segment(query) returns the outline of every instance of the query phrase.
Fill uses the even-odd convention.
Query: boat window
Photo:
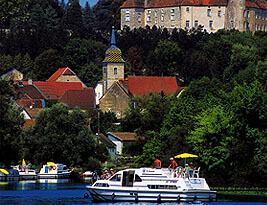
[[[177,189],[176,185],[147,185],[149,189],[169,189],[173,190]]]
[[[108,187],[110,186],[106,183],[97,183],[93,186],[98,187]]]
[[[133,186],[134,174],[135,176],[135,171],[131,170],[129,171],[123,171],[122,186],[126,186],[131,187]]]
[[[142,182],[142,179],[140,178],[141,177],[136,174],[135,175],[135,182]]]
[[[114,175],[111,179],[110,177],[110,181],[121,181],[121,174],[118,174]]]

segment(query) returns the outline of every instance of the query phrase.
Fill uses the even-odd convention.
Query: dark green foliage
[[[38,56],[36,58],[34,64],[34,70],[33,75],[35,80],[45,80],[49,78],[56,70],[62,66],[63,66],[62,60],[58,53],[58,51],[53,49],[50,49],[45,51]]]
[[[20,113],[21,111],[15,104],[14,99],[13,101],[14,94],[12,85],[9,84],[9,82],[0,79],[0,157],[1,161],[7,165],[11,165],[10,164],[18,161],[20,157],[18,153],[20,142],[21,125],[24,123],[23,117]]]
[[[34,127],[26,132],[23,138],[23,156],[36,164],[52,161],[65,163],[71,166],[77,166],[88,167],[93,158],[103,161],[106,159],[106,150],[100,145],[98,143],[95,135],[89,130],[85,114],[79,110],[68,111],[66,107],[60,104],[56,104],[42,112],[40,114],[37,119],[36,124]]]

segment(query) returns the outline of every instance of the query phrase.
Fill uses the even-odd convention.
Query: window
[[[189,28],[190,26],[190,21],[188,19],[186,22],[186,28]]]
[[[186,12],[189,12],[189,7],[186,7]]]
[[[194,25],[195,28],[199,27],[198,26],[198,20],[195,20]]]
[[[235,26],[234,25],[234,21],[232,19],[230,23],[230,27],[232,30]]]
[[[110,180],[111,181],[121,181],[121,174],[117,174],[113,176]]]
[[[221,17],[221,10],[218,10],[218,17]]]
[[[141,21],[141,15],[139,13],[137,19],[140,24]]]
[[[151,10],[147,10],[148,14],[151,14]]]
[[[130,10],[126,10],[126,14],[130,14]]]
[[[151,16],[149,14],[147,17],[147,22],[151,22]]]
[[[207,16],[209,16],[210,18],[211,14],[211,9],[207,9]]]
[[[171,9],[171,13],[174,13],[176,11],[173,9]]]
[[[163,23],[164,19],[164,14],[162,14],[161,16],[161,20]]]
[[[117,68],[114,68],[114,73],[115,77],[118,73],[117,74],[118,70]]]
[[[126,16],[125,17],[125,21],[128,22],[130,21],[130,16],[128,15]]]
[[[171,21],[174,21],[175,19],[175,15],[173,13],[170,17]]]
[[[140,178],[141,177],[136,174],[135,175],[135,180],[133,181],[138,182],[142,182],[142,179]]]
[[[211,19],[209,22],[209,26],[212,30],[213,28],[213,21]]]

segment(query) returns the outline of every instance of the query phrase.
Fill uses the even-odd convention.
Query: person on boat
[[[113,169],[111,167],[109,171],[111,175],[112,177],[115,173]]]
[[[194,176],[193,175],[193,173],[194,167],[192,162],[189,163],[188,172],[190,177]]]
[[[176,161],[175,161],[173,157],[171,157],[170,160],[170,164],[168,168],[170,169],[171,173],[172,176],[175,177],[176,177],[176,175],[175,171],[177,167],[178,166]]]
[[[158,156],[154,161],[153,163],[153,167],[159,169],[161,168],[161,164],[162,164],[160,159],[159,158]]]

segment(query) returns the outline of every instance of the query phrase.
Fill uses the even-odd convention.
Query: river
[[[65,205],[80,204],[89,204],[106,205],[110,204],[123,205],[144,205],[148,203],[93,203],[90,198],[84,198],[84,194],[87,192],[85,188],[88,183],[73,183],[69,181],[64,180],[59,181],[51,180],[43,180],[41,181],[31,181],[9,182],[0,182],[0,205],[41,205],[46,204],[50,205],[59,204]],[[236,199],[231,201],[224,199],[219,198],[218,202],[208,202],[204,204],[209,205],[267,205],[267,202],[255,202],[251,201],[245,202],[241,202]],[[162,205],[172,205],[178,203],[162,203]],[[151,205],[155,205],[158,203],[149,203]]]

